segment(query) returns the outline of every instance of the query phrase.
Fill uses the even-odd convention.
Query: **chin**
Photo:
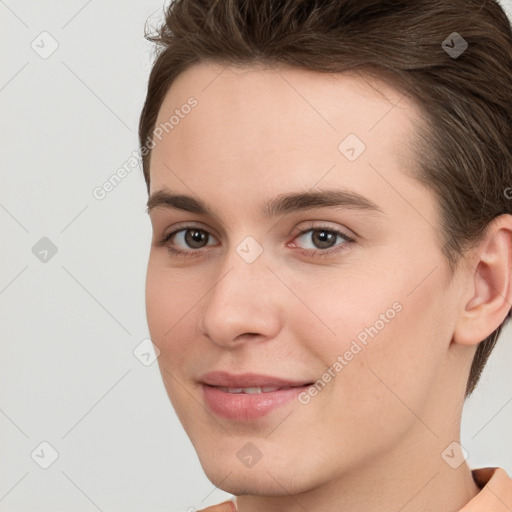
[[[290,461],[289,467],[281,467],[273,461],[267,459],[264,463],[263,458],[251,468],[245,467],[236,457],[228,462],[223,461],[223,457],[213,457],[208,460],[200,459],[203,470],[207,477],[215,486],[228,493],[235,495],[242,495],[247,494],[252,495],[279,496],[300,493],[314,487],[315,482],[308,483],[300,478],[301,471],[294,462]]]
[[[272,478],[269,474],[261,475],[261,479],[249,473],[245,475],[236,474],[233,472],[230,474],[216,470],[214,474],[205,472],[209,480],[218,488],[228,493],[238,496],[243,495],[280,496],[303,492],[305,490],[295,483],[291,488],[287,486],[288,481],[284,481],[279,477]]]

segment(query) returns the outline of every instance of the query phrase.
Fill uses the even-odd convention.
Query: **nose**
[[[263,342],[276,337],[281,327],[283,303],[287,296],[285,287],[268,267],[264,253],[252,263],[247,262],[233,249],[225,260],[219,271],[215,273],[215,279],[212,283],[212,288],[202,302],[204,310],[201,319],[201,330],[213,343],[226,348],[233,348],[248,341],[255,342]]]

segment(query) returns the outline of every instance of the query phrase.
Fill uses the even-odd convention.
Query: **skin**
[[[436,198],[410,176],[416,165],[408,146],[422,115],[418,106],[383,81],[357,75],[328,75],[286,68],[230,67],[202,62],[179,75],[167,93],[156,124],[164,123],[192,95],[199,104],[156,144],[151,155],[150,194],[165,188],[202,199],[216,214],[212,217],[158,206],[150,212],[153,234],[146,284],[147,319],[152,340],[161,352],[158,361],[167,393],[210,481],[236,496],[240,512],[271,511],[456,511],[479,493],[466,462],[454,470],[440,455],[454,440],[458,442],[465,386],[476,346],[504,320],[512,299],[509,275],[511,216],[498,217],[481,243],[452,275],[439,246],[440,229]],[[372,325],[398,301],[402,308],[307,405],[294,401],[255,421],[244,423],[219,418],[206,408],[197,379],[205,372],[222,369],[235,373],[251,372],[315,382],[347,350],[360,331]],[[348,188],[374,201],[384,213],[377,214],[354,209],[318,208],[267,219],[260,215],[261,204],[281,193]],[[158,240],[189,222],[209,233],[202,245],[188,246],[183,231],[168,244],[196,256],[174,257]],[[340,236],[329,246],[320,246],[313,230],[299,236],[299,230],[328,226],[355,238],[350,245]],[[350,132],[365,142],[366,150],[352,163],[337,148]],[[264,252],[250,265],[235,250],[248,235],[260,244]],[[263,455],[253,467],[244,466],[236,453],[250,441]],[[341,249],[324,257],[311,254],[312,250]]]

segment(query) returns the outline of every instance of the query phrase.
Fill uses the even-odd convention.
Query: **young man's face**
[[[159,206],[150,211],[154,233],[147,273],[147,315],[151,338],[161,352],[158,360],[167,392],[209,478],[227,492],[278,495],[303,491],[369,465],[408,464],[410,455],[438,461],[448,428],[456,435],[456,411],[446,409],[462,397],[470,358],[451,342],[459,296],[439,247],[440,230],[435,197],[409,176],[416,164],[409,152],[418,110],[408,99],[384,83],[353,76],[320,74],[299,70],[237,69],[202,63],[181,74],[169,90],[158,116],[157,127],[177,115],[152,152],[150,195],[159,191],[188,196],[206,205],[212,214]],[[297,203],[278,201],[287,194],[326,194],[333,190],[364,197],[376,210],[340,204],[297,209]],[[300,388],[256,394],[232,393],[206,385],[210,371],[231,373],[233,380],[208,381],[233,388],[242,374],[260,374],[262,381],[245,380],[240,387],[277,386],[270,378],[282,379],[281,386],[305,384]],[[179,231],[166,245],[186,253],[177,255],[157,243],[173,231]],[[198,102],[193,108],[183,107],[192,95]],[[291,207],[274,210],[266,204]]]

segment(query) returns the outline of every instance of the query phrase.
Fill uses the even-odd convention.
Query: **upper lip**
[[[293,380],[260,374],[252,373],[234,374],[224,371],[213,371],[202,375],[199,379],[200,382],[213,386],[233,388],[266,387],[287,387],[304,386],[313,382],[305,380]]]

